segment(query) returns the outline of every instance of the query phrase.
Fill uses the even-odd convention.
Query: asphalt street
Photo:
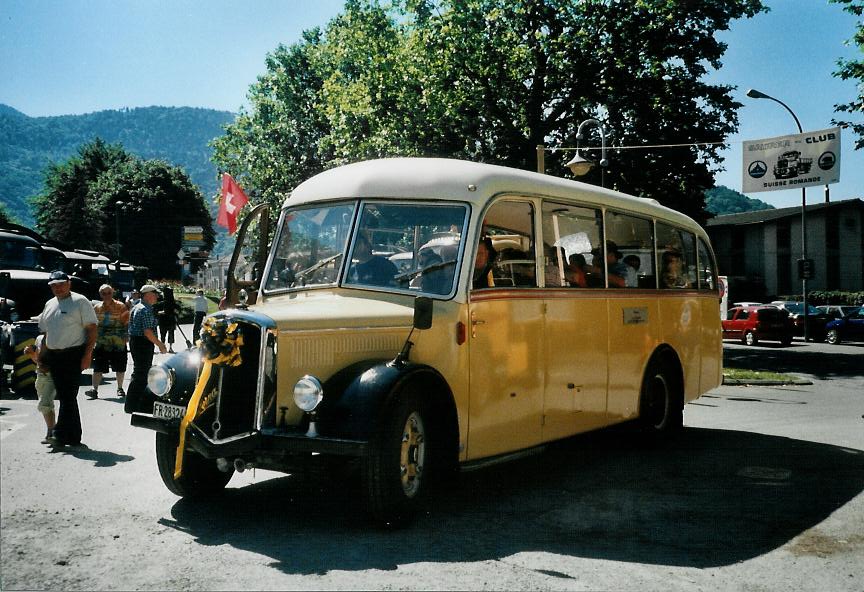
[[[461,475],[449,489],[437,493],[428,510],[406,529],[388,532],[369,525],[357,500],[357,482],[320,475],[296,476],[258,470],[235,474],[222,497],[202,503],[179,499],[165,489],[156,470],[152,432],[130,427],[110,376],[104,398],[86,401],[89,373],[82,380],[79,397],[86,448],[53,453],[39,442],[45,428],[32,400],[4,397],[0,410],[0,590],[281,589],[614,590],[861,590],[864,566],[864,344],[833,346],[796,341],[791,347],[725,345],[726,365],[788,373],[812,379],[812,385],[721,386],[686,406],[684,433],[667,444],[648,446],[623,426],[573,438],[523,460]]]

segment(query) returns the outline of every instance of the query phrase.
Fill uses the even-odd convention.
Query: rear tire
[[[655,358],[649,364],[644,377],[641,390],[639,420],[643,431],[653,438],[669,437],[682,429],[683,425],[683,407],[684,403],[683,390],[679,373],[674,371],[671,364]]]
[[[372,518],[386,526],[398,527],[407,524],[420,509],[428,491],[431,461],[430,430],[435,429],[427,402],[417,394],[408,392],[399,395],[383,422],[382,429],[370,443],[371,447],[369,454],[364,460],[362,472],[364,492],[368,509]]]
[[[212,496],[224,490],[234,473],[234,469],[224,472],[218,469],[215,460],[207,459],[194,452],[186,451],[183,461],[183,473],[179,479],[174,479],[174,473],[176,461],[176,454],[179,438],[178,434],[164,434],[157,431],[155,444],[158,469],[163,482],[171,492],[179,496],[193,498]]]
[[[827,333],[826,337],[826,341],[830,344],[834,345],[835,344],[839,344],[841,341],[838,331],[835,329],[830,329]]]
[[[790,346],[792,342],[792,338],[791,335],[789,336],[784,336],[781,340],[781,345],[785,347],[786,347]]]
[[[747,331],[744,336],[744,343],[749,346],[754,346],[758,344],[758,339],[756,335],[751,331]]]

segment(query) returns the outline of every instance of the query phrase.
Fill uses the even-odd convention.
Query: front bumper
[[[238,457],[242,456],[273,453],[304,454],[314,453],[338,456],[361,457],[366,456],[369,443],[365,441],[325,437],[307,437],[304,432],[278,429],[255,432],[249,435],[221,442],[213,442],[198,428],[193,424],[188,427],[186,438],[186,447],[209,459]],[[180,420],[165,420],[142,414],[134,413],[131,417],[131,425],[148,429],[167,434],[175,434],[179,432]]]

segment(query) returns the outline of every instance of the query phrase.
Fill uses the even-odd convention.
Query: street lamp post
[[[608,165],[608,161],[606,157],[606,153],[605,130],[602,124],[596,119],[587,119],[580,123],[576,136],[577,144],[576,155],[566,165],[575,176],[581,176],[588,173],[594,165],[593,162],[582,157],[579,150],[579,141],[584,138],[583,130],[586,126],[593,125],[599,129],[601,138],[601,159],[599,163],[601,170],[601,187],[605,187],[605,170]]]
[[[121,253],[120,230],[120,223],[119,219],[120,215],[120,210],[124,203],[118,200],[115,204],[115,229],[116,251],[116,258],[118,262],[121,258]]]
[[[801,216],[801,257],[804,262],[807,258],[806,212],[806,189],[802,185],[801,192],[802,197]],[[784,103],[780,100],[752,88],[745,93],[748,97],[756,99],[769,99],[783,106],[792,116],[797,126],[799,134],[804,132],[798,118],[792,110]],[[804,313],[804,338],[805,342],[809,339],[807,289],[807,277],[802,272],[802,297]]]

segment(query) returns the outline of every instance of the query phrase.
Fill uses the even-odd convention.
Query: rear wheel
[[[207,459],[193,452],[186,451],[183,461],[183,470],[180,479],[174,479],[174,473],[176,461],[176,454],[179,438],[177,434],[164,434],[157,431],[155,444],[158,469],[163,482],[170,491],[181,497],[204,497],[213,495],[223,490],[231,478],[234,472],[233,467],[226,472],[218,469],[215,460]]]
[[[791,345],[792,341],[792,335],[788,335],[781,338],[781,345],[785,347],[787,347]]]
[[[640,422],[643,430],[653,437],[662,436],[668,436],[680,430],[683,425],[683,388],[677,372],[674,371],[671,364],[655,358],[649,365],[643,380],[640,399]]]
[[[400,526],[408,522],[418,511],[429,487],[429,463],[431,455],[429,430],[434,429],[428,407],[420,396],[414,393],[406,393],[397,400],[384,421],[382,429],[371,444],[371,449],[363,464],[364,491],[369,511],[374,519],[388,526]]]
[[[829,329],[826,336],[826,341],[830,344],[838,344],[841,340],[838,331],[835,329]]]
[[[758,343],[758,339],[755,334],[751,331],[747,331],[744,336],[744,343],[749,346],[754,346]]]

